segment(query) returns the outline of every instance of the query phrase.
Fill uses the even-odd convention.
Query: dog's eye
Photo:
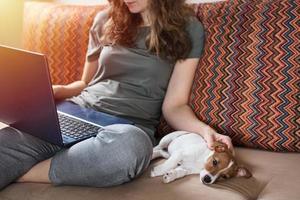
[[[212,163],[213,163],[213,166],[217,166],[218,162],[218,161],[214,159]]]

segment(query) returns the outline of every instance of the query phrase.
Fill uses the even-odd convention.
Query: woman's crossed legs
[[[152,153],[152,144],[147,134],[143,131],[135,126],[122,124],[116,124],[105,127],[97,136],[78,143],[67,149],[63,149],[59,147],[12,128],[7,128],[0,130],[0,189],[12,182],[18,180],[22,182],[48,182],[57,185],[79,185],[99,187],[104,187],[122,184],[131,180],[141,174],[149,165]]]

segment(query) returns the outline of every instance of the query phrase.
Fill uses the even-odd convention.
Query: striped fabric
[[[69,5],[50,3],[26,2],[24,10],[23,35],[23,47],[28,50],[39,52],[46,54],[48,59],[52,82],[55,84],[65,84],[81,78],[82,71],[85,59],[85,53],[87,48],[89,28],[93,21],[95,14],[100,10],[104,8],[104,6],[89,6]]]
[[[203,22],[206,32],[206,42],[203,56],[197,69],[191,96],[190,104],[199,119],[213,127],[220,133],[228,135],[232,138],[234,144],[249,147],[275,151],[283,151],[300,152],[300,104],[299,100],[300,74],[300,0],[235,0],[211,4],[198,4],[197,17]],[[159,127],[160,135],[164,134],[171,130],[163,119]]]

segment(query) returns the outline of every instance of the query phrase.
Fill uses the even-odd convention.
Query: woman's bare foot
[[[21,183],[24,182],[30,182],[47,183],[51,183],[51,182],[48,175],[49,173],[50,165],[52,157],[50,159],[42,161],[34,166],[25,174],[16,181],[17,182]]]

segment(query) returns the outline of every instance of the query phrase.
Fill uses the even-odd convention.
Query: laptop
[[[95,136],[104,126],[114,124],[133,124],[131,121],[112,115],[81,107],[73,103],[65,101],[56,104],[54,99],[52,87],[47,60],[45,55],[39,53],[31,52],[6,46],[0,45],[0,121],[19,130],[32,135],[48,142],[61,146],[69,146],[88,138]]]

